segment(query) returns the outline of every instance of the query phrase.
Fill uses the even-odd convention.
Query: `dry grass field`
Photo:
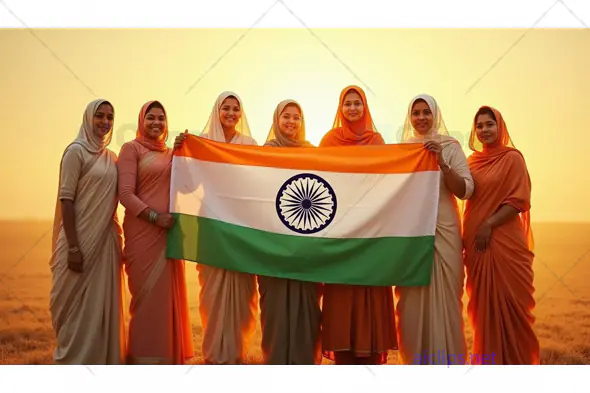
[[[541,360],[543,364],[590,364],[590,284],[590,231],[590,224],[552,224],[544,223],[534,225],[537,258],[535,265],[536,281],[537,317],[536,330],[540,339],[542,350]],[[50,274],[48,266],[51,222],[4,222],[0,224],[0,328],[0,364],[52,364],[52,355],[54,340],[48,308],[50,284]],[[201,327],[197,307],[198,286],[195,265],[188,264],[187,269],[190,303],[196,352],[200,355],[201,341]],[[260,345],[260,329],[258,328],[251,350],[249,360],[255,364],[261,362]],[[472,332],[465,317],[468,344],[471,345]],[[397,363],[396,353],[391,353],[389,363]],[[202,363],[202,358],[197,356],[192,363]]]

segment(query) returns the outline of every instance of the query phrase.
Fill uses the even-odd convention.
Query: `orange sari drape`
[[[535,318],[532,313],[535,306],[532,263],[534,258],[529,213],[531,201],[531,183],[523,156],[517,149],[501,145],[475,152],[467,159],[475,184],[475,190],[471,199],[466,202],[464,214],[464,233],[465,261],[467,276],[466,290],[469,297],[468,310],[469,319],[474,329],[473,361],[480,364],[539,364],[539,343],[533,328]],[[480,225],[498,211],[502,205],[510,205],[522,214],[493,229],[486,251],[478,254],[475,245],[475,238]],[[499,128],[499,140],[506,139],[507,131],[499,113],[494,110]]]
[[[382,364],[387,363],[389,350],[394,350],[398,348],[395,318],[395,313],[392,287],[377,287],[334,284],[325,284],[322,311],[322,335],[323,357],[335,361],[335,352],[342,351],[351,351],[356,357],[375,358],[377,363]],[[342,91],[339,107],[333,127],[324,137],[319,147],[334,146],[359,145],[375,145],[384,144],[383,138],[375,129],[364,92],[358,86],[350,86]],[[351,90],[355,90],[361,95],[364,105],[364,115],[358,124],[352,124],[345,119],[341,109],[345,95]]]

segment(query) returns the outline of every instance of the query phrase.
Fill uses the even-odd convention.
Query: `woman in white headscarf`
[[[202,352],[207,364],[242,364],[246,359],[247,348],[256,328],[256,313],[258,309],[258,295],[255,276],[251,274],[227,270],[205,265],[197,264],[200,285],[199,308],[203,330]],[[200,136],[214,141],[246,145],[258,145],[252,137],[242,102],[238,95],[232,92],[223,92],[216,100],[208,121]],[[174,148],[180,148],[186,133],[176,137]]]
[[[123,297],[122,232],[116,213],[118,203],[117,188],[117,156],[107,148],[112,138],[114,118],[114,108],[107,100],[97,99],[87,105],[77,138],[65,148],[60,165],[58,192],[54,221],[50,267],[52,274],[52,285],[50,295],[50,311],[57,344],[54,354],[55,364],[81,365],[98,364],[124,364],[126,345],[124,328]]]
[[[322,360],[320,335],[321,311],[320,305],[321,293],[321,284],[259,275],[258,279],[260,296],[261,322],[262,337],[261,344],[265,364],[276,365],[307,365],[320,364]],[[288,99],[280,102],[274,111],[273,122],[266,141],[265,146],[278,147],[315,147],[306,140],[305,121],[301,107],[296,101]]]
[[[410,101],[401,143],[424,143],[425,148],[436,154],[441,172],[439,203],[435,239],[435,252],[430,285],[421,287],[396,287],[395,292],[398,303],[396,313],[400,361],[405,364],[466,364],[466,345],[463,328],[462,305],[464,270],[462,257],[461,222],[456,198],[466,200],[473,194],[474,186],[465,155],[459,142],[448,134],[440,109],[434,98],[428,95],[419,95]]]

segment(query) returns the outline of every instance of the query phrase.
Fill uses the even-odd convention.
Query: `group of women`
[[[338,364],[385,364],[391,350],[398,350],[401,364],[461,364],[469,361],[482,364],[493,357],[494,364],[539,364],[539,342],[533,330],[533,245],[529,219],[531,184],[524,158],[513,145],[500,111],[484,105],[474,115],[469,145],[474,154],[467,159],[459,143],[448,134],[437,102],[429,95],[419,95],[410,102],[401,143],[421,143],[439,159],[441,181],[431,285],[420,287],[374,287],[314,283],[248,274],[197,264],[200,287],[199,305],[202,327],[202,354],[207,364],[240,364],[247,361],[247,350],[256,327],[256,316],[259,306],[264,364],[320,364],[324,356]],[[87,106],[77,138],[65,149],[60,168],[51,264],[53,278],[50,306],[57,343],[54,358],[57,364],[185,364],[195,355],[186,287],[184,261],[165,258],[166,232],[175,223],[168,211],[173,151],[183,144],[186,133],[177,136],[173,148],[167,147],[168,121],[165,108],[159,101],[149,101],[140,109],[136,139],[122,145],[118,158],[108,147],[113,133],[114,107],[107,100],[95,100]],[[349,86],[342,90],[332,129],[326,133],[318,146],[376,145],[385,143],[373,122],[366,95],[359,86]],[[225,143],[258,145],[252,137],[241,98],[231,91],[219,95],[201,137]],[[292,99],[278,103],[265,146],[315,148],[306,138],[303,108]],[[474,343],[468,359],[462,313],[465,275],[469,318],[474,331]],[[125,328],[123,289],[125,274],[131,296],[129,327]],[[125,208],[124,224],[119,223],[116,211],[119,201]]]

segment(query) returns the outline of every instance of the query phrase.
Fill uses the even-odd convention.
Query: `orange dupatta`
[[[505,122],[500,112],[494,108],[487,106],[483,106],[479,109],[485,108],[490,109],[495,115],[497,126],[497,139],[492,145],[484,145],[477,135],[476,128],[477,114],[473,121],[469,142],[469,147],[474,152],[468,159],[469,166],[472,173],[489,170],[493,167],[507,174],[513,165],[521,167],[514,169],[525,170],[514,176],[505,176],[503,180],[503,187],[489,190],[482,190],[480,185],[476,185],[476,190],[490,196],[486,198],[488,204],[497,203],[500,198],[500,204],[507,204],[520,211],[520,220],[525,236],[529,250],[534,250],[534,239],[530,223],[530,200],[531,180],[522,153],[514,147]],[[482,214],[488,214],[488,217],[480,217],[481,222],[496,212],[493,206],[481,206]],[[466,217],[473,213],[468,202],[464,213]],[[471,233],[466,233],[466,237],[474,239],[476,228],[472,228]],[[515,156],[512,152],[516,153],[520,156]]]
[[[379,145],[385,143],[380,133],[378,133],[374,124],[365,93],[360,87],[353,85],[345,87],[341,92],[337,112],[331,130],[325,135],[320,143],[319,147],[351,145]],[[346,96],[350,91],[357,92],[361,97],[364,107],[362,118],[354,123],[347,120],[344,116],[342,107]]]
[[[144,104],[141,109],[138,120],[138,127],[136,133],[136,138],[135,140],[148,149],[157,151],[162,152],[167,150],[166,142],[168,137],[168,121],[166,121],[166,126],[163,131],[163,132],[157,141],[150,139],[145,136],[145,132],[144,128],[145,120],[149,106],[156,102],[160,104],[164,108],[161,102],[153,100],[154,101],[149,101]],[[167,110],[163,109],[164,113],[167,117],[166,111]]]

